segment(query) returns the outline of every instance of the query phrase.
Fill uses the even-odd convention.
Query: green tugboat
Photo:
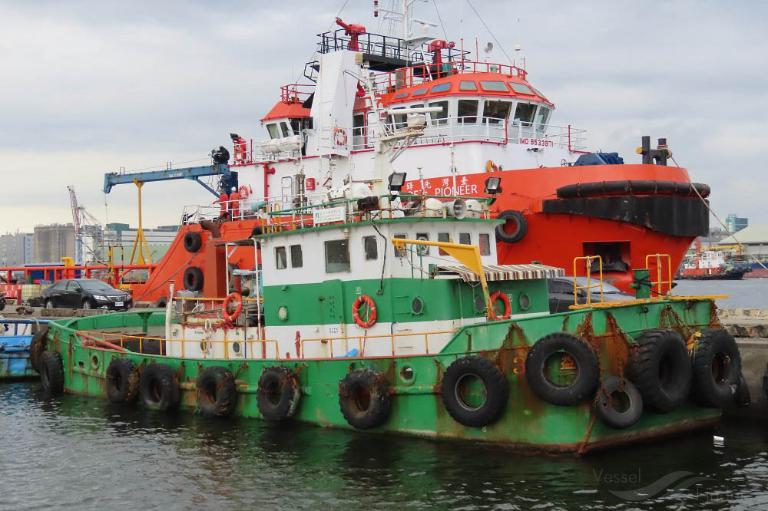
[[[272,422],[299,421],[323,426],[489,442],[519,449],[582,452],[714,426],[723,408],[745,399],[736,342],[719,326],[713,298],[658,296],[664,282],[650,283],[648,270],[636,270],[636,299],[623,302],[589,303],[555,315],[549,312],[547,279],[564,275],[561,269],[538,264],[498,265],[494,239],[503,220],[491,220],[489,206],[500,187],[497,178],[489,177],[484,198],[400,194],[406,174],[392,171],[390,155],[423,133],[423,108],[406,112],[412,121],[404,131],[391,133],[376,150],[376,177],[367,181],[348,179],[345,188],[313,198],[300,185],[291,197],[244,206],[240,218],[205,218],[201,212],[187,218],[177,241],[193,255],[205,254],[204,264],[185,270],[186,291],[169,290],[167,307],[51,322],[47,336],[33,348],[45,391],[52,396],[65,392],[127,402],[166,412],[182,407],[209,416],[250,416]],[[589,297],[602,285],[599,256],[583,257]]]

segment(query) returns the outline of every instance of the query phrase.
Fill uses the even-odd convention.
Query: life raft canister
[[[508,295],[499,290],[491,294],[490,297],[491,306],[490,313],[491,319],[498,320],[503,320],[511,318],[511,304]],[[503,304],[503,309],[500,314],[497,314],[495,305],[498,300]]]
[[[377,317],[377,311],[375,302],[369,295],[361,294],[356,299],[353,304],[352,309],[353,319],[356,324],[362,328],[367,329],[371,327],[376,323]],[[368,312],[366,320],[363,320],[360,315],[360,310],[364,304],[366,305]]]

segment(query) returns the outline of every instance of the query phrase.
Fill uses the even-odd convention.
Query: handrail
[[[587,289],[585,306],[592,306],[591,293],[591,289],[595,288],[599,288],[600,292],[600,303],[604,302],[603,287],[603,273],[602,258],[600,255],[579,256],[573,259],[573,286],[574,306],[578,306],[578,289]],[[585,265],[585,270],[586,284],[582,286],[578,285],[578,276],[577,265],[578,261],[584,261]],[[592,276],[592,261],[598,261],[599,276],[599,280],[597,284],[591,284]]]
[[[671,292],[673,283],[672,272],[672,262],[670,254],[660,253],[648,254],[645,259],[645,268],[650,272],[650,260],[655,259],[657,278],[656,282],[651,284],[657,287],[657,294],[661,296],[667,295]],[[662,280],[663,261],[667,261],[667,280]],[[665,293],[662,286],[666,284],[667,285],[667,289]]]

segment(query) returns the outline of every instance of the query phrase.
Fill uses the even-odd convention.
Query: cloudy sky
[[[295,81],[315,48],[316,34],[328,29],[344,0],[220,1],[0,1],[0,178],[5,192],[0,200],[0,232],[31,229],[36,224],[71,220],[66,185],[74,184],[81,202],[100,220],[136,223],[135,188],[117,186],[106,198],[101,192],[104,172],[126,169],[204,164],[211,147],[229,144],[229,132],[265,139],[258,120],[278,98],[280,84]],[[752,222],[768,222],[765,204],[768,193],[768,1],[623,1],[471,0],[508,53],[519,43],[527,60],[530,81],[558,105],[553,123],[586,128],[592,149],[619,150],[628,162],[638,161],[633,152],[643,134],[668,138],[678,162],[689,169],[693,179],[713,185],[712,206],[722,217],[731,212],[750,217]],[[209,202],[210,197],[198,184],[180,181],[148,184],[144,189],[146,224],[176,223],[183,205]],[[443,23],[450,39],[493,40],[465,0],[437,1],[439,17],[431,0],[418,5],[417,17]],[[341,17],[375,28],[370,0],[348,0]],[[441,37],[442,26],[432,32]]]

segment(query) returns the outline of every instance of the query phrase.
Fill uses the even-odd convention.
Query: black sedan
[[[549,294],[550,313],[565,312],[569,310],[569,306],[574,304],[574,277],[563,277],[548,280]],[[610,284],[603,282],[602,287],[603,292],[602,297],[602,301],[621,301],[634,299],[634,296],[625,293]],[[591,303],[601,303],[601,298],[599,284],[599,279],[592,278],[588,285],[595,286],[589,290],[590,296]],[[587,299],[587,289],[582,288],[577,291],[578,304],[586,303]],[[587,279],[584,277],[576,277],[577,286],[587,286]]]
[[[42,299],[44,307],[49,309],[57,307],[78,308],[88,309],[103,308],[114,310],[128,309],[132,304],[132,299],[130,294],[124,291],[116,289],[101,280],[93,279],[65,279],[56,282],[42,292]]]

